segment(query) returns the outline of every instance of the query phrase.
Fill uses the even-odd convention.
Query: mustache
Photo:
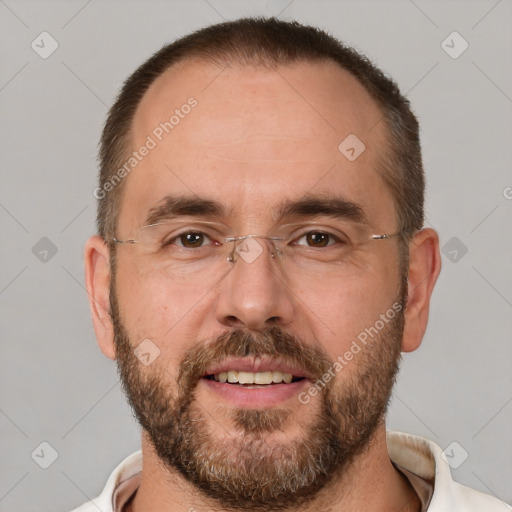
[[[313,377],[315,381],[323,376],[334,363],[322,349],[306,344],[297,337],[277,327],[272,327],[266,330],[257,332],[238,329],[232,330],[222,334],[213,340],[201,343],[189,350],[184,356],[180,365],[177,381],[180,388],[189,392],[196,386],[200,378],[204,376],[209,366],[229,357],[264,357],[282,360],[304,370]]]

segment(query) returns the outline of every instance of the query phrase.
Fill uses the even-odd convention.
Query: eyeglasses
[[[223,274],[228,264],[234,264],[240,259],[249,264],[255,262],[267,247],[273,260],[281,262],[285,271],[291,275],[295,275],[310,272],[317,275],[332,275],[361,263],[362,259],[370,249],[370,242],[390,240],[399,236],[401,232],[389,234],[372,234],[366,229],[352,222],[305,223],[290,224],[282,225],[271,235],[250,234],[241,236],[226,236],[227,228],[225,224],[206,221],[168,221],[145,226],[139,230],[133,238],[121,239],[114,237],[109,239],[114,243],[126,246],[137,246],[139,259],[142,265],[147,265],[155,271],[160,271],[174,277],[185,276],[193,280]]]

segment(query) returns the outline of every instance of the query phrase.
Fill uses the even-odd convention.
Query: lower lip
[[[283,383],[268,385],[264,387],[255,387],[251,388],[234,384],[223,383],[213,380],[202,378],[200,382],[231,404],[241,408],[268,408],[280,405],[284,402],[296,397],[309,380],[305,379],[287,384]]]

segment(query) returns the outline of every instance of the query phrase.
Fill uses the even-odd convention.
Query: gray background
[[[389,428],[423,435],[447,448],[456,465],[469,455],[453,473],[458,481],[511,502],[512,340],[512,231],[510,227],[512,208],[512,62],[512,4],[511,0],[451,1],[231,1],[211,0],[152,2],[0,0],[0,224],[1,228],[0,297],[1,324],[0,397],[0,511],[67,511],[99,493],[116,463],[139,447],[139,432],[120,391],[114,364],[102,356],[96,345],[83,284],[83,243],[94,232],[96,157],[97,143],[106,112],[126,75],[166,42],[204,25],[251,14],[278,15],[323,27],[367,54],[396,79],[411,100],[420,120],[428,180],[427,221],[440,232],[444,267],[433,298],[429,328],[420,351],[406,356],[389,415]],[[440,43],[455,30],[469,43],[469,48],[456,59],[447,54]],[[45,60],[30,47],[43,30],[49,32],[60,47]],[[447,39],[452,53],[461,50],[462,40]],[[38,465],[52,462],[52,449],[40,442],[47,441],[59,456],[46,470]]]

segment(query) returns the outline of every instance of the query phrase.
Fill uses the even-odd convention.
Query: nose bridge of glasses
[[[271,258],[275,258],[277,256],[281,256],[280,244],[278,243],[285,238],[283,237],[253,234],[243,235],[244,236],[226,238],[225,243],[232,243],[232,247],[228,253],[227,260],[232,263],[236,262],[239,257],[247,263],[251,263],[257,259],[264,251],[263,245],[269,246]],[[257,242],[257,239],[261,239],[264,243]]]

